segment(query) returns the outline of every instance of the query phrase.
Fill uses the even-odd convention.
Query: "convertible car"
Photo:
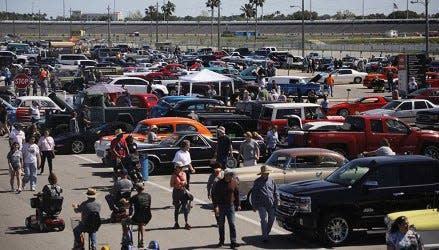
[[[330,107],[327,115],[339,115],[345,117],[349,115],[352,115],[358,112],[359,113],[369,110],[379,108],[391,101],[391,97],[373,96],[366,96],[350,102],[344,102],[336,104]]]

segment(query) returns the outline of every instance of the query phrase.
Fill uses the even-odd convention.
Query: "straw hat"
[[[262,167],[261,165],[261,169],[260,173],[256,174],[258,175],[265,174],[270,174],[268,173],[273,172],[266,167],[268,166],[263,165]]]
[[[159,128],[155,125],[151,125],[151,130],[157,129]]]
[[[89,198],[96,198],[97,194],[97,193],[96,189],[92,188],[88,188],[87,191],[88,192],[83,193]]]
[[[115,130],[115,135],[117,136],[121,134],[123,134],[122,128],[121,130],[120,128]]]

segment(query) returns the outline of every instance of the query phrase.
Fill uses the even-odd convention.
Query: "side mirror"
[[[372,188],[378,187],[378,183],[377,181],[367,180],[367,181],[363,183],[363,190],[367,191],[368,190]]]

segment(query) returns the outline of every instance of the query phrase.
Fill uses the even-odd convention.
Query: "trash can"
[[[144,181],[147,181],[149,177],[149,170],[148,161],[147,157],[143,156],[141,156],[139,160],[141,165],[141,173]]]
[[[296,130],[290,130],[292,131],[288,131],[288,147],[300,147],[304,145],[304,131]]]

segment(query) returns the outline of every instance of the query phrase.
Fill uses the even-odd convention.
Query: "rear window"
[[[300,117],[301,117],[301,109],[299,108],[297,109],[281,109],[277,110],[276,117],[276,119],[286,119],[286,116],[289,115],[296,115]]]

